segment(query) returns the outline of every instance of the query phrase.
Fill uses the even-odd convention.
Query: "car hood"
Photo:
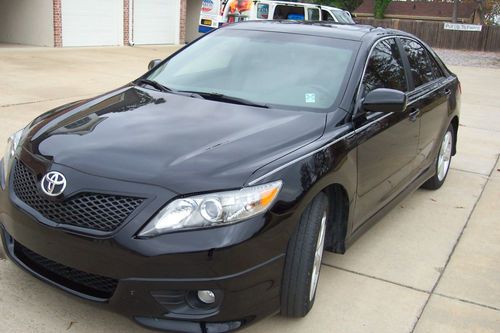
[[[264,165],[319,138],[324,130],[326,115],[322,113],[261,108],[231,104],[153,91],[134,86],[129,86],[92,100],[69,105],[43,115],[32,124],[24,146],[33,154],[54,163],[60,164],[93,175],[149,184],[159,185],[177,193],[189,193],[241,187],[253,172]]]

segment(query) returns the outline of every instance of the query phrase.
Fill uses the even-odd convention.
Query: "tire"
[[[453,147],[455,140],[455,132],[453,126],[450,124],[448,128],[441,141],[440,149],[437,156],[435,164],[435,172],[434,176],[425,182],[422,187],[426,189],[435,190],[439,189],[442,186],[446,179],[451,163]]]
[[[288,245],[285,261],[285,265],[282,283],[281,296],[281,315],[289,317],[304,317],[310,310],[314,303],[321,264],[329,210],[328,197],[323,193],[319,193],[307,207],[302,215],[299,223]],[[319,249],[319,253],[315,250]]]

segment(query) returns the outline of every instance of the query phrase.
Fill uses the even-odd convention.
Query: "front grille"
[[[14,250],[15,256],[28,267],[37,273],[54,282],[65,287],[83,294],[99,298],[110,298],[113,294],[119,281],[111,278],[84,272],[61,264],[44,257],[30,250],[19,243],[15,241]]]
[[[82,193],[61,202],[52,201],[46,198],[39,190],[36,177],[23,163],[18,161],[14,166],[13,187],[14,191],[17,197],[46,218],[56,223],[76,226],[95,230],[108,232],[114,230],[124,222],[144,200],[143,198],[111,195],[95,193]]]

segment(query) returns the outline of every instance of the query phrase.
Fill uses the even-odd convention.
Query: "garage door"
[[[133,18],[133,27],[132,36],[134,44],[177,44],[179,41],[180,0],[133,0],[132,6]]]
[[[123,45],[123,0],[62,0],[62,6],[61,10],[62,20],[62,36],[63,46],[90,46],[119,45]]]

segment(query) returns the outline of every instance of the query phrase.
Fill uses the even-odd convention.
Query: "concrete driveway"
[[[306,318],[298,320],[283,319],[277,316],[263,321],[249,328],[244,332],[406,332],[500,332],[500,165],[498,160],[500,151],[500,100],[498,94],[500,83],[500,69],[486,69],[467,67],[452,67],[462,80],[463,100],[458,152],[445,185],[438,191],[419,190],[395,209],[358,241],[345,255],[327,254],[324,259],[316,305]],[[93,96],[126,83],[144,72],[150,59],[164,57],[173,51],[173,47],[137,47],[127,48],[46,49],[40,48],[0,49],[0,151],[4,151],[5,141],[10,133],[24,126],[38,114],[69,101]],[[0,332],[147,332],[127,319],[52,288],[23,272],[8,261],[0,259]]]

